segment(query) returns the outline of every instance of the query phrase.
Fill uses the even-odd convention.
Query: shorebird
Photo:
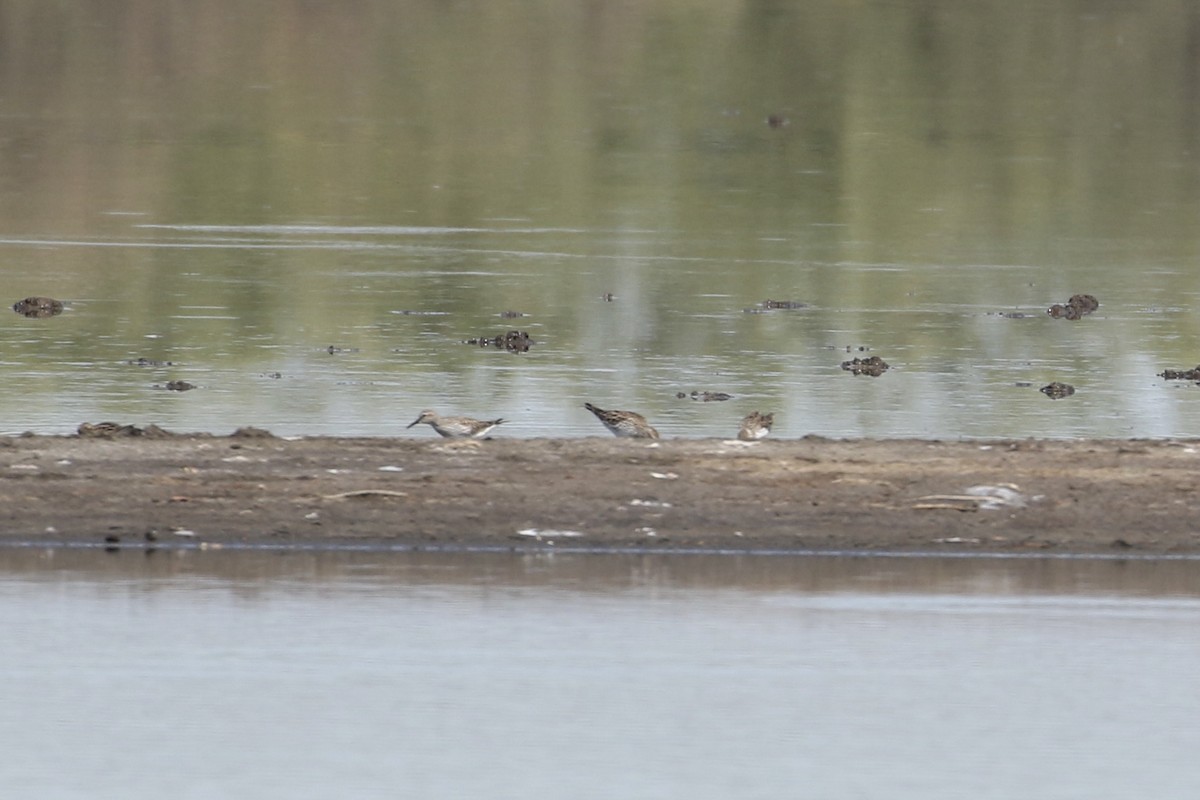
[[[505,421],[499,418],[493,420],[483,421],[465,417],[443,417],[433,410],[424,410],[417,419],[406,427],[410,428],[421,423],[428,423],[440,436],[448,438],[484,438],[491,430]]]
[[[764,414],[754,411],[742,419],[737,439],[745,441],[753,441],[765,438],[769,434],[773,421],[773,413]]]
[[[617,437],[660,439],[659,434],[641,415],[631,411],[607,410],[601,409],[589,403],[585,403],[585,408],[591,412]]]

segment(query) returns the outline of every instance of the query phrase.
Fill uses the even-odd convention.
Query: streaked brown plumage
[[[763,414],[755,410],[742,419],[737,439],[745,441],[753,441],[765,438],[770,432],[773,422],[773,413]]]
[[[591,412],[617,437],[660,439],[659,434],[641,415],[631,411],[607,410],[601,409],[589,403],[585,403],[585,408]]]

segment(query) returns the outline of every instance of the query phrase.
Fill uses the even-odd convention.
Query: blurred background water
[[[384,2],[53,3],[3,0],[0,4],[0,301],[45,294],[67,303],[60,317],[30,320],[10,312],[0,327],[0,430],[63,433],[100,419],[221,433],[252,424],[283,434],[395,435],[423,409],[511,419],[498,435],[606,435],[581,403],[642,411],[664,435],[729,436],[748,410],[776,411],[778,436],[1186,436],[1200,431],[1200,389],[1155,374],[1200,363],[1200,7],[1178,0],[1139,3],[939,2]],[[1044,308],[1082,291],[1099,297],[1101,309],[1077,323],[1048,318]],[[525,354],[461,343],[516,328],[536,342]],[[850,376],[841,360],[878,354],[893,368],[880,378]],[[1036,390],[1053,379],[1075,385],[1075,396],[1052,402]],[[801,310],[746,313],[764,299],[803,301]],[[676,398],[697,389],[733,394],[725,404]],[[157,389],[174,379],[197,385],[188,393]]]

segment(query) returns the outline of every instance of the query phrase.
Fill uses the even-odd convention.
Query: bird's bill
[[[421,422],[421,418],[419,416],[419,418],[413,421],[413,422],[406,426],[406,429],[412,428],[416,425]]]

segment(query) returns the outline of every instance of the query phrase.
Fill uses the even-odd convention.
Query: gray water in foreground
[[[0,622],[9,644],[0,651],[4,690],[0,786],[22,798],[437,797],[540,798],[1067,798],[1192,797],[1200,779],[1200,695],[1194,688],[1200,653],[1200,589],[1194,562],[1141,561],[481,555],[463,554],[124,552],[0,549]]]

